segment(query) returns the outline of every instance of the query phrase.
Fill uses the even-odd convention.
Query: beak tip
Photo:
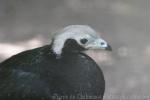
[[[109,45],[108,45],[105,50],[112,51],[112,47]]]

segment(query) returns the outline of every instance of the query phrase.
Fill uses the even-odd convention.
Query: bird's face
[[[104,50],[111,50],[111,49],[110,45],[97,34],[98,33],[93,30],[93,29],[88,26],[82,25],[73,25],[69,26],[60,31],[59,34],[57,34],[54,38],[53,44],[52,47],[53,51],[56,55],[60,55],[64,52],[78,52],[91,49]]]
[[[80,37],[78,37],[75,39],[79,45],[87,50],[91,49],[95,50],[93,49],[104,50],[111,50],[111,48],[107,42],[98,36],[93,36],[86,34],[88,35],[84,35]]]

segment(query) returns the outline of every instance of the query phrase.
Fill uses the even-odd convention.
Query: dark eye
[[[101,41],[101,45],[104,45],[106,43],[102,42]]]
[[[84,38],[85,39],[81,39],[80,41],[83,45],[84,44],[88,42],[88,40]]]

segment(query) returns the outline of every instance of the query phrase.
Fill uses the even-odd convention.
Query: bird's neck
[[[50,47],[51,47],[51,51],[52,55],[55,55],[56,59],[58,57],[59,58],[61,56],[73,53],[78,53],[84,51],[85,50],[87,49],[85,49],[81,46],[73,39],[67,39],[64,44],[62,49],[61,50],[61,54],[57,54],[57,52],[53,51],[56,49],[53,48],[54,46],[53,47],[54,43],[52,40]]]

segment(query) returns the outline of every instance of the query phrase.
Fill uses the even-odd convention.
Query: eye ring
[[[79,41],[83,44],[85,44],[89,41],[85,38],[84,38]]]

